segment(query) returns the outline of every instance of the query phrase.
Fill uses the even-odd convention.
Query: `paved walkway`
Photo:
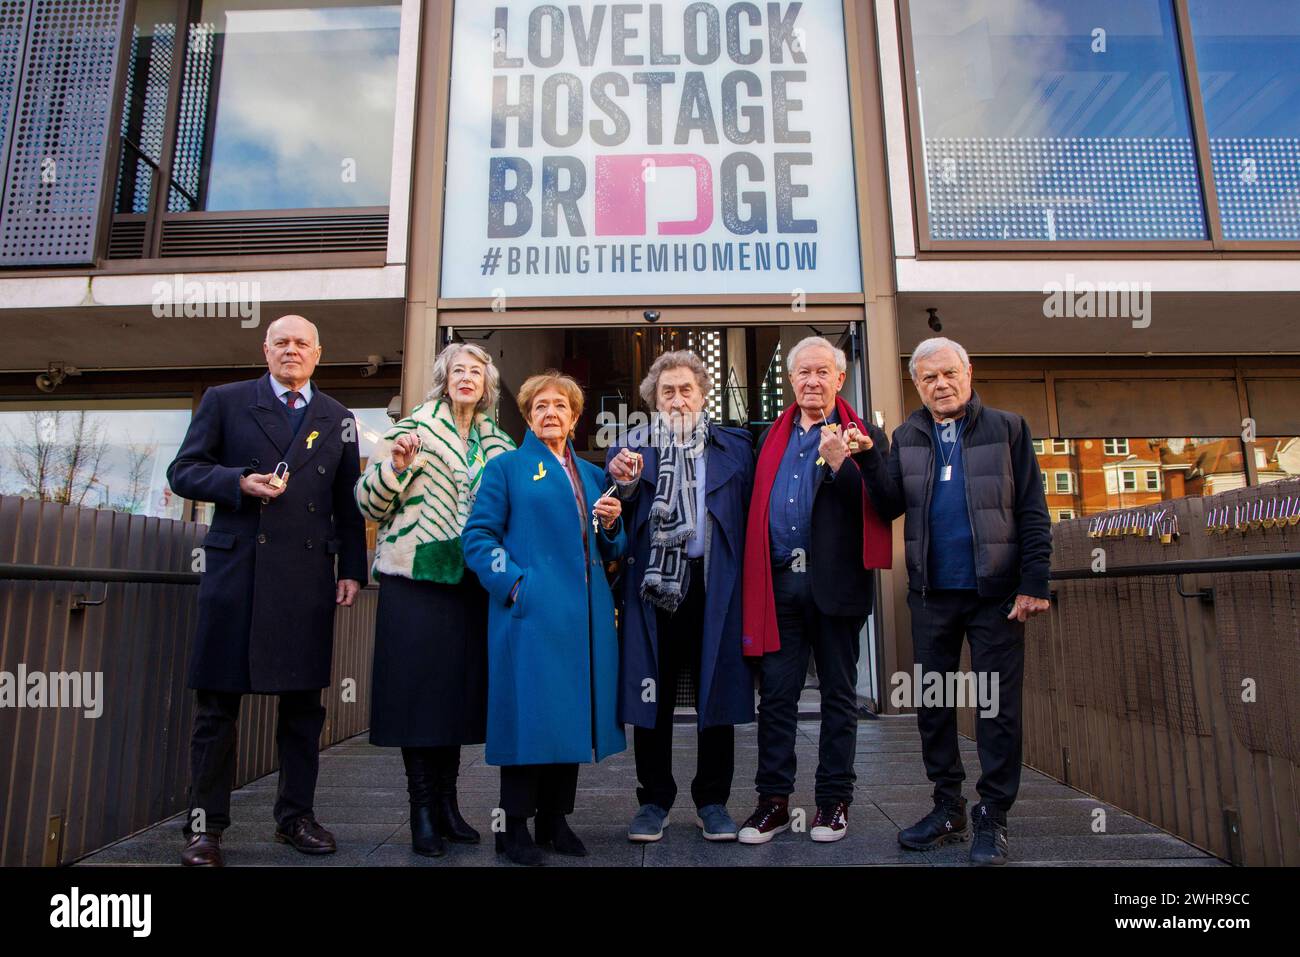
[[[760,847],[708,843],[698,835],[689,798],[689,781],[694,769],[695,738],[693,724],[677,723],[674,762],[681,794],[662,842],[637,846],[626,841],[626,825],[636,809],[634,764],[630,750],[580,771],[576,810],[570,821],[592,854],[583,861],[549,855],[550,864],[624,866],[888,865],[966,865],[969,842],[922,854],[899,847],[896,832],[926,813],[931,805],[914,718],[906,716],[861,721],[859,727],[856,763],[858,778],[848,837],[834,844],[814,844],[806,834],[787,833]],[[451,846],[443,859],[425,859],[410,851],[405,777],[399,751],[372,747],[363,734],[323,752],[316,804],[317,818],[336,835],[340,850],[332,856],[308,857],[272,840],[276,775],[266,776],[233,793],[232,823],[223,840],[228,865],[393,866],[512,866],[494,854],[487,831],[490,813],[498,798],[499,770],[483,763],[483,747],[464,748],[460,787],[462,813],[486,836],[483,846]],[[1216,866],[1222,862],[1180,839],[1026,767],[1019,799],[1009,817],[1012,862],[1027,865],[1131,865]],[[85,865],[139,865],[178,864],[180,815],[83,859]],[[753,724],[737,729],[735,786],[728,807],[739,822],[752,810],[757,748]],[[812,778],[816,763],[818,722],[800,721],[798,745],[799,780],[791,805],[805,808],[810,825],[813,812]],[[962,755],[967,772],[966,795],[974,803],[978,763],[973,743],[962,738]],[[1106,808],[1106,833],[1092,833],[1093,809]]]

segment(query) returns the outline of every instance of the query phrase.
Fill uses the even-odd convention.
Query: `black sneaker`
[[[954,802],[936,801],[934,809],[914,825],[899,832],[898,840],[903,847],[915,850],[930,850],[950,843],[968,840],[971,835],[967,827],[966,798],[959,798]]]
[[[995,817],[985,803],[981,802],[973,809],[974,827],[974,839],[970,853],[970,862],[975,865],[1001,865],[1006,863],[1008,858],[1008,840],[1007,829],[1004,818]]]

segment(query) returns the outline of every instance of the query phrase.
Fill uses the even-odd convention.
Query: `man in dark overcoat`
[[[222,866],[221,832],[227,827],[237,754],[237,721],[242,695],[249,693],[278,695],[277,741],[280,763],[275,838],[307,854],[333,853],[334,837],[316,822],[313,811],[320,736],[325,716],[320,693],[330,682],[335,607],[352,605],[366,575],[365,526],[351,493],[359,474],[357,427],[348,409],[313,386],[311,377],[322,351],[316,326],[301,316],[285,315],[269,324],[263,348],[269,372],[261,378],[214,387],[205,393],[167,477],[174,492],[189,500],[214,503],[215,513],[203,544],[198,623],[189,666],[188,685],[197,695],[191,742],[191,780],[183,864]]]

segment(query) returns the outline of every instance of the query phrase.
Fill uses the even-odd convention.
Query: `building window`
[[[1257,469],[1260,483],[1290,479],[1300,476],[1300,437],[1257,437],[1255,441],[1255,449],[1264,453],[1264,464]]]
[[[1059,509],[1057,512],[1057,521],[1063,521],[1073,519],[1075,516],[1072,509]]]
[[[209,211],[304,210],[385,207],[389,203],[401,4],[371,0],[349,0],[346,4],[317,0],[288,0],[263,9],[242,0],[203,0],[201,5],[162,0],[141,0],[132,29],[121,131],[122,145],[115,210],[120,214]],[[169,103],[169,88],[179,82],[179,97]],[[165,188],[155,186],[155,177],[162,177]]]
[[[1032,442],[1033,449],[1036,454],[1040,455],[1044,454],[1044,439],[1033,439]]]
[[[1300,5],[1282,0],[1235,0],[1231,4],[1212,0],[1189,0],[1188,10],[1207,127],[1210,155],[1224,239],[1233,240],[1300,240],[1300,206],[1295,202],[1300,183]]]
[[[1038,0],[1030,7],[997,0],[912,0],[906,5],[916,86],[912,122],[920,126],[920,153],[930,239],[979,242],[1194,241],[1208,238],[1172,0],[1103,0],[1085,5],[1069,0]]]
[[[1097,512],[1146,505],[1157,501],[1209,495],[1243,487],[1246,483],[1242,443],[1239,436],[1224,438],[1156,438],[1128,439],[1130,456],[1122,460],[1108,459],[1104,439],[1078,439],[1078,484],[1074,505],[1076,514],[1085,515]],[[1279,477],[1300,473],[1300,444],[1288,445],[1286,440],[1260,440],[1256,443],[1267,443],[1271,466]]]
[[[1074,476],[1072,472],[1066,471],[1056,471],[1054,474],[1054,490],[1056,494],[1073,494],[1074,488]]]
[[[1041,483],[1044,494],[1049,494],[1049,482],[1047,474],[1044,472],[1040,472]]]
[[[1108,438],[1103,440],[1103,450],[1105,455],[1129,455],[1129,439]]]
[[[171,493],[165,471],[179,448],[191,418],[188,399],[177,402],[142,403],[138,408],[122,408],[119,403],[53,403],[0,405],[0,494],[14,495],[67,505],[178,519],[183,518],[183,500]]]
[[[400,4],[353,0],[346,6],[297,2],[277,3],[273,9],[249,9],[245,0],[205,0],[198,22],[190,25],[187,58],[204,61],[205,66],[195,70],[191,85],[197,114],[211,114],[211,133],[205,140],[197,135],[177,142],[176,167],[189,169],[198,201],[183,208],[215,210],[387,206],[389,194],[400,12]]]
[[[1070,441],[1067,439],[1052,439],[1052,450],[1053,454],[1061,454],[1068,455],[1070,452]]]

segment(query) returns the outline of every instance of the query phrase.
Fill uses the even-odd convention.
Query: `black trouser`
[[[909,590],[908,603],[911,610],[914,657],[924,673],[946,674],[959,671],[963,636],[970,642],[972,670],[978,680],[981,675],[997,676],[996,717],[977,716],[976,739],[982,774],[975,788],[992,813],[1003,818],[1017,797],[1022,763],[1021,700],[1024,657],[1024,624],[1010,619],[1000,610],[1001,598],[980,598],[974,590],[930,590],[925,597]],[[957,801],[965,775],[960,756],[955,707],[919,707],[917,712],[927,776],[934,785],[935,801]],[[991,676],[986,687],[992,691]]]
[[[508,817],[527,818],[539,813],[566,815],[572,813],[576,796],[578,763],[565,764],[509,765],[501,767],[501,808]]]
[[[410,803],[415,806],[430,806],[439,794],[455,795],[461,752],[460,745],[431,747],[401,747],[408,784]]]
[[[189,834],[196,829],[195,809],[203,809],[205,831],[217,835],[230,825],[230,797],[235,778],[238,737],[237,723],[242,694],[200,690],[196,693],[196,710],[191,741],[191,779],[188,816],[183,829]],[[276,738],[280,763],[278,794],[274,807],[274,819],[282,829],[299,816],[311,814],[319,766],[319,741],[326,714],[319,689],[310,689],[279,694]]]
[[[819,806],[839,802],[852,803],[858,712],[856,688],[861,631],[865,618],[822,614],[815,604],[809,573],[776,568],[772,573],[775,604],[780,640],[780,651],[762,656],[758,725],[759,763],[755,781],[759,797],[788,797],[794,790],[796,770],[795,746],[799,697],[806,678],[810,653],[815,656],[821,700],[819,759],[815,781],[815,800]]]
[[[704,694],[699,687],[705,602],[703,559],[690,560],[689,586],[686,595],[676,611],[670,614],[661,609],[656,612],[658,662],[656,691],[657,699],[656,726],[652,729],[634,727],[635,762],[639,784],[637,795],[639,803],[671,809],[678,792],[672,769],[673,723],[678,677],[685,668],[690,670],[697,692],[697,707]],[[697,736],[697,767],[691,790],[697,809],[712,804],[727,804],[734,770],[734,726],[720,725],[699,730]]]

